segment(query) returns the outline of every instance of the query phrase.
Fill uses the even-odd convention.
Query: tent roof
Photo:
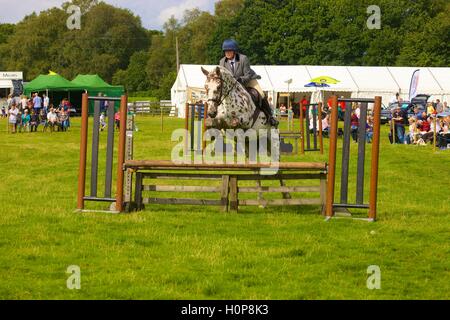
[[[289,89],[290,92],[315,92],[316,88],[304,88],[305,84],[309,83],[312,78],[320,76],[329,76],[341,81],[321,90],[327,91],[345,92],[369,92],[388,93],[397,92],[408,93],[412,74],[417,69],[421,69],[418,87],[418,93],[435,94],[450,94],[450,68],[426,68],[404,67],[377,67],[355,66],[313,66],[299,65],[273,66],[256,65],[251,67],[262,77],[259,83],[264,91],[288,92],[287,80],[292,79]],[[201,65],[181,65],[177,78],[171,91],[184,91],[188,88],[203,89],[205,81],[205,77],[201,71]],[[210,70],[214,69],[216,65],[202,65],[205,69]]]
[[[82,88],[70,82],[70,81],[59,75],[54,73],[47,75],[40,75],[36,78],[30,82],[25,85],[25,93],[30,93],[36,91],[52,90],[69,91],[77,91],[82,90]]]
[[[125,90],[123,86],[114,86],[109,84],[96,74],[94,75],[81,75],[81,74],[71,81],[71,83],[88,91],[93,92],[102,92],[108,95],[113,96],[119,96],[123,94]]]
[[[93,75],[81,75],[81,74],[71,81],[71,83],[81,87],[92,88],[108,88],[112,87],[111,85],[106,82],[99,76],[97,74]]]

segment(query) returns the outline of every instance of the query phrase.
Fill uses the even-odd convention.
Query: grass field
[[[139,213],[116,215],[95,213],[75,214],[79,151],[79,119],[73,119],[71,130],[66,133],[6,134],[6,120],[0,120],[0,299],[450,299],[450,150],[433,153],[433,148],[388,144],[387,128],[383,126],[380,165],[378,221],[374,223],[342,219],[325,222],[317,207],[268,208],[246,207],[237,214],[223,214],[215,207],[150,207]],[[164,122],[165,131],[161,134],[159,118],[141,117],[136,119],[139,131],[135,132],[135,159],[169,159],[171,147],[170,136],[173,129],[182,127],[182,120],[169,119]],[[66,288],[67,269],[71,264],[81,267],[81,290],[70,290]],[[369,290],[366,285],[369,265],[378,265],[381,270],[381,290]],[[283,161],[326,161],[327,155],[308,154],[304,156],[283,157]]]

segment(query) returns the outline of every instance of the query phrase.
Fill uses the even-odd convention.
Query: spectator
[[[68,123],[68,116],[65,110],[63,108],[59,111],[58,116],[58,131],[60,130],[64,132],[67,131]]]
[[[39,124],[39,116],[40,115],[36,114],[35,110],[33,110],[31,111],[30,122],[30,128],[31,132],[37,132],[37,128]],[[41,111],[42,113],[42,110]]]
[[[35,93],[35,95],[33,99],[33,108],[34,108],[36,113],[39,113],[41,108],[42,108],[42,100],[40,96],[39,97],[38,93]]]
[[[11,134],[12,133],[16,133],[17,129],[17,118],[19,114],[19,111],[16,106],[14,102],[11,106],[11,109],[8,110],[8,114],[9,118],[8,120]]]
[[[322,120],[322,132],[324,136],[328,136],[329,134],[329,115],[327,114]]]
[[[12,100],[12,96],[13,95],[9,94],[7,100],[7,105],[9,110],[12,106],[13,98]]]
[[[414,114],[414,116],[416,119],[417,120],[422,120],[422,113],[420,111],[419,107],[415,106],[413,110]]]
[[[414,117],[410,117],[408,120],[409,124],[409,133],[405,138],[406,142],[409,144],[417,144],[417,143],[419,136],[419,130],[417,126],[417,121]]]
[[[421,134],[422,134],[421,138],[423,139],[424,143],[432,142],[434,138],[434,131],[431,130],[432,118],[428,116],[427,120],[422,121],[421,130]]]
[[[106,128],[107,124],[106,123],[105,116],[104,112],[102,112],[99,119],[100,125],[100,131],[102,131]]]
[[[43,96],[43,108],[45,113],[49,112],[48,111],[49,103],[49,98],[45,93]]]
[[[43,125],[44,127],[43,126],[43,131],[45,131],[47,129],[48,125],[47,119],[47,115],[44,111],[44,110],[41,109],[39,115],[39,125]]]
[[[354,111],[356,115],[358,118],[359,120],[360,118],[360,103],[358,103],[357,102],[356,107]]]
[[[269,105],[272,110],[274,109],[273,100],[272,102],[272,97],[269,97],[268,100]]]
[[[400,106],[397,106],[393,114],[393,116],[392,120],[394,123],[394,129],[397,139],[395,142],[402,144],[404,143],[404,133],[405,135],[404,120],[403,113]]]
[[[356,114],[355,110],[354,110],[351,115],[351,134],[354,142],[357,142],[358,140],[358,135],[359,119],[357,115]]]
[[[21,101],[21,105],[23,110],[24,109],[28,107],[28,98],[24,95],[23,95]]]
[[[399,93],[395,93],[397,94],[395,96],[391,98],[390,103],[390,104],[399,103],[400,96]]]
[[[426,111],[427,116],[428,116],[435,113],[435,110],[432,103],[429,103],[427,107],[427,113]]]
[[[116,129],[119,130],[120,128],[120,112],[116,112],[114,117]]]
[[[443,112],[450,112],[450,107],[448,107],[448,104],[446,100],[443,104]]]
[[[1,118],[6,118],[7,116],[6,112],[6,108],[3,106],[2,105],[1,112]]]
[[[56,113],[55,112],[54,108],[50,108],[50,112],[47,115],[47,123],[50,128],[51,132],[55,131],[54,130],[54,126],[57,125],[58,121],[58,118]]]
[[[28,112],[28,109],[25,109],[22,115],[22,125],[21,127],[23,128],[24,132],[26,131],[30,132],[30,116]]]
[[[367,117],[366,128],[366,139],[367,143],[372,143],[373,135],[373,117],[369,116]]]
[[[286,114],[287,109],[285,105],[283,104],[281,104],[280,107],[280,114]]]
[[[306,108],[308,104],[309,106],[309,101],[307,99],[305,95],[304,95],[300,103],[301,109],[303,112],[304,118],[306,114]]]

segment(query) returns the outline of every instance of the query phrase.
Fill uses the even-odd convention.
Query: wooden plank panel
[[[238,193],[264,193],[277,192],[281,193],[286,192],[320,192],[321,190],[320,186],[287,186],[277,187],[263,186],[261,187],[239,187],[238,189]]]
[[[222,205],[221,200],[198,199],[190,199],[168,198],[143,198],[143,203],[146,204],[162,204],[173,205],[171,204],[178,205],[209,205],[220,206]]]
[[[125,168],[140,169],[151,169],[153,170],[158,169],[162,170],[163,169],[171,170],[184,169],[209,170],[213,169],[224,170],[248,170],[266,168],[270,168],[271,164],[265,164],[261,163],[255,164],[205,164],[207,163],[199,164],[194,164],[190,163],[186,164],[177,164],[170,161],[146,160],[129,160],[125,162]],[[279,169],[283,170],[296,169],[321,170],[326,170],[326,163],[318,162],[281,162],[279,165]]]
[[[222,188],[220,187],[198,186],[189,186],[169,185],[145,185],[143,188],[144,191],[168,192],[209,192],[213,193],[216,192],[221,192]]]
[[[295,205],[320,205],[321,203],[320,199],[318,198],[313,198],[309,199],[285,199],[257,200],[249,199],[251,200],[239,200],[239,205],[242,206],[257,206],[261,205],[265,206],[272,205],[282,206]]]

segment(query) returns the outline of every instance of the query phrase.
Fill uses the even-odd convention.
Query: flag
[[[420,69],[416,69],[418,70],[415,70],[412,76],[411,81],[409,92],[409,101],[412,101],[413,98],[417,96],[417,90],[419,81]]]

